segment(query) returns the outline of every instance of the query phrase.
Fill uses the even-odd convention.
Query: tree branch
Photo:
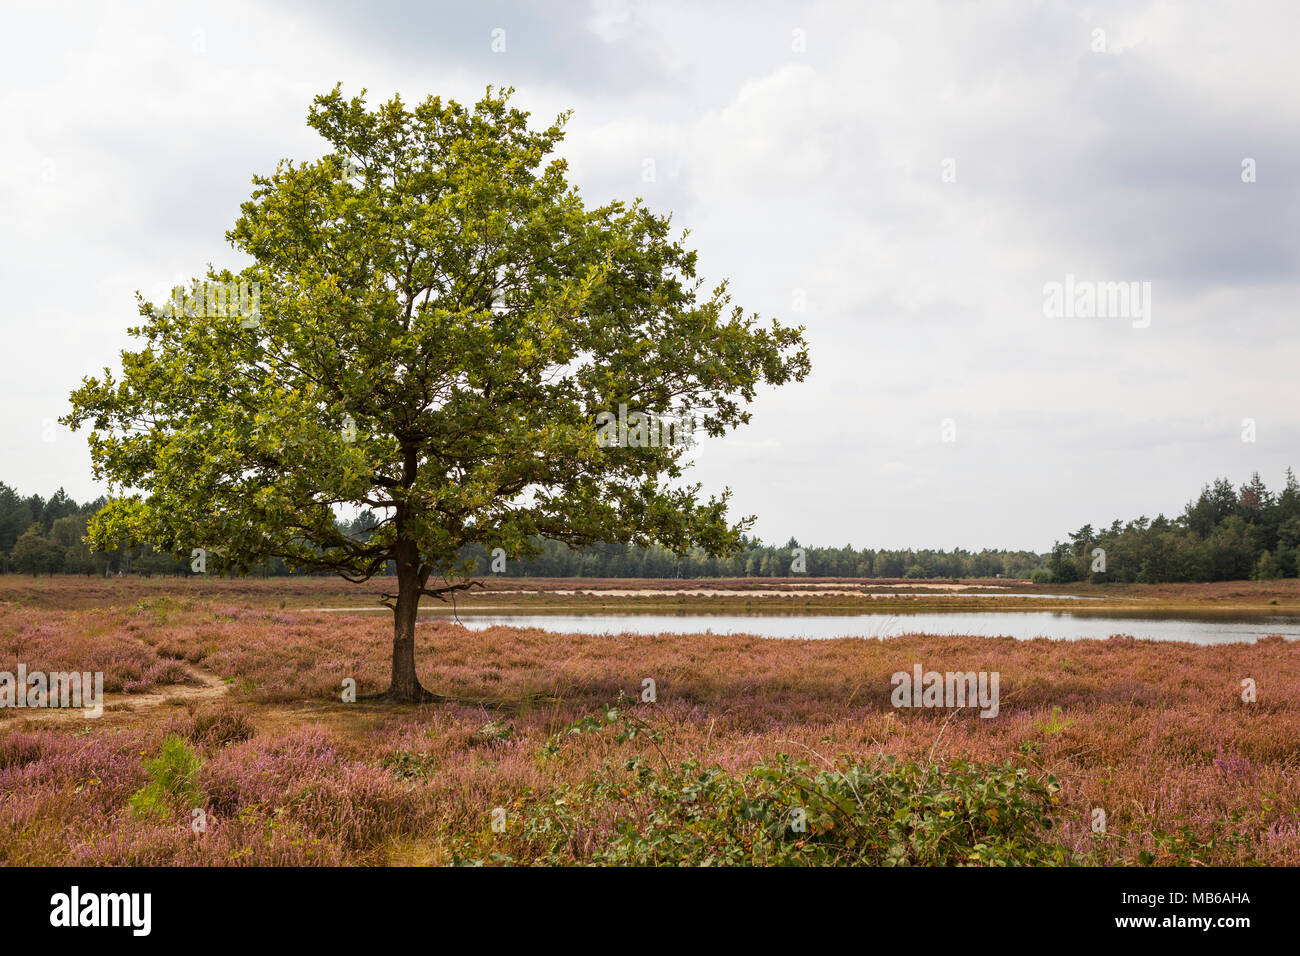
[[[445,602],[447,600],[443,595],[451,592],[470,589],[474,586],[485,587],[482,581],[473,580],[468,582],[436,588],[421,588],[419,594],[434,597]]]

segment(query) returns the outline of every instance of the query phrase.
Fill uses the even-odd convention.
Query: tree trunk
[[[415,664],[415,629],[422,586],[419,564],[418,549],[413,542],[399,540],[395,547],[398,583],[398,593],[394,613],[394,633],[390,687],[382,698],[397,703],[419,703],[438,699],[419,684]]]

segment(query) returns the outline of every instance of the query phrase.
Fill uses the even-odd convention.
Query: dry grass
[[[231,681],[220,715],[213,704],[108,710],[99,721],[27,728],[19,716],[0,720],[0,859],[8,863],[444,863],[456,837],[485,830],[489,811],[562,782],[580,782],[635,748],[598,735],[566,747],[562,759],[542,763],[537,756],[552,733],[653,677],[659,702],[638,709],[664,733],[667,756],[741,769],[779,752],[934,760],[1014,761],[1063,781],[1059,838],[1081,860],[1131,864],[1145,850],[1161,860],[1300,865],[1300,653],[1282,640],[1209,646],[1113,639],[1067,642],[925,637],[791,641],[715,635],[583,636],[504,627],[473,633],[445,620],[422,622],[417,630],[422,682],[463,702],[410,709],[341,702],[342,681],[352,677],[361,693],[385,686],[391,631],[382,616],[291,613],[240,603],[223,587],[215,598],[173,581],[171,589],[144,584],[117,606],[47,611],[38,600],[0,608],[0,633],[8,657],[31,668],[102,667],[124,691],[152,691],[180,661]],[[190,739],[202,756],[208,832],[193,834],[184,815],[163,823],[135,818],[125,802],[146,781],[142,763],[170,733]],[[967,711],[893,709],[889,676],[918,662],[928,670],[997,671],[1001,677],[1001,712],[991,720]],[[490,720],[509,722],[514,735],[492,744],[475,733]],[[1088,828],[1094,807],[1107,810],[1107,835],[1098,839]],[[1241,680],[1250,677],[1259,686],[1257,703],[1241,702]],[[297,597],[320,584],[290,581]]]

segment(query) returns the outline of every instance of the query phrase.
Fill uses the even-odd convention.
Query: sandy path
[[[144,694],[105,694],[105,711],[116,705],[124,705],[116,709],[137,711],[157,707],[180,697],[187,702],[211,700],[224,696],[232,685],[212,673],[187,664],[184,667],[197,684],[162,685]]]
[[[132,694],[118,692],[104,693],[103,714],[100,718],[88,718],[81,708],[0,709],[0,728],[7,722],[40,723],[97,720],[112,714],[137,713],[170,704],[178,699],[187,703],[218,699],[226,695],[231,686],[214,674],[191,665],[182,663],[195,684],[162,685],[146,693]]]

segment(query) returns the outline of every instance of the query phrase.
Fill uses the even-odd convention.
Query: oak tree
[[[396,588],[380,597],[395,612],[391,683],[384,696],[400,703],[437,699],[417,679],[414,633],[421,597],[443,598],[474,583],[460,554],[470,544],[528,557],[539,537],[581,547],[607,541],[729,553],[753,520],[727,518],[728,490],[704,499],[697,484],[682,484],[689,444],[604,441],[595,418],[629,409],[718,436],[747,421],[757,387],[804,378],[810,366],[801,328],[765,321],[731,304],[725,283],[706,290],[696,273],[696,253],[641,201],[587,208],[557,154],[568,113],[539,130],[510,101],[511,90],[489,90],[472,108],[433,96],[410,109],[397,97],[373,109],[337,89],[316,98],[307,120],[331,148],[315,162],[282,161],[270,176],[260,176],[227,239],[252,262],[237,271],[211,269],[165,305],[139,299],[138,349],[121,353],[121,369],[82,381],[65,424],[88,425],[96,477],[110,480],[116,494],[89,526],[96,546],[146,540],[179,555],[204,548],[208,570],[239,571],[268,558],[362,582],[395,567]],[[380,520],[364,535],[348,535],[337,519],[349,509],[371,509]]]

